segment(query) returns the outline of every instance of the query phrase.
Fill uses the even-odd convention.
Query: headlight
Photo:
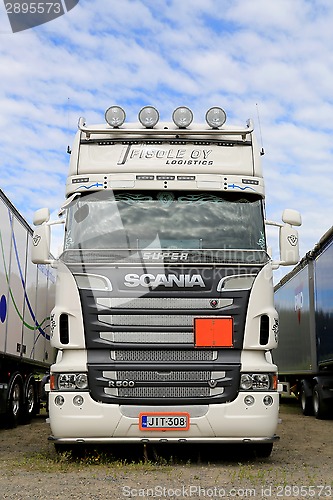
[[[225,111],[221,108],[217,107],[212,107],[207,111],[206,116],[206,120],[207,124],[213,128],[218,128],[222,126],[225,123],[226,119],[226,115]]]
[[[86,373],[82,373],[77,375],[76,376],[75,382],[78,389],[87,389],[88,387],[88,378]]]
[[[124,122],[126,118],[126,116],[125,112],[121,107],[117,106],[111,106],[106,110],[105,115],[105,119],[108,124],[114,128],[117,128],[121,126]]]
[[[251,390],[252,388],[252,376],[249,374],[243,374],[241,375],[241,379],[240,388],[243,390]]]
[[[193,114],[191,110],[189,108],[185,107],[179,107],[174,110],[172,117],[173,121],[177,127],[181,128],[185,128],[189,126],[192,122],[193,118]]]
[[[251,374],[245,373],[241,375],[240,385],[240,389],[244,391],[253,390],[268,390],[275,389],[274,384],[274,380],[275,374],[261,373],[257,373]]]
[[[88,388],[88,378],[86,373],[77,373],[79,374],[71,373],[63,373],[58,375],[57,380],[57,388],[63,390],[84,390]]]
[[[159,119],[159,114],[155,107],[150,106],[146,106],[140,110],[138,117],[140,122],[144,127],[148,128],[152,128],[158,123]]]

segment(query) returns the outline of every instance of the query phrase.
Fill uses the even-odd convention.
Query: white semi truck
[[[54,305],[54,270],[44,265],[34,265],[31,261],[31,249],[33,245],[32,235],[33,231],[25,220],[0,189],[0,416],[5,426],[10,427],[22,422],[26,422],[39,411],[41,383],[40,382],[54,360],[54,350],[50,344],[50,312]]]
[[[65,235],[63,252],[55,263],[48,260],[51,221],[48,208],[36,212],[34,263],[50,263],[57,268],[56,305],[52,315],[52,345],[59,350],[57,362],[52,366],[49,397],[51,438],[58,447],[80,443],[172,442],[197,443],[246,443],[254,445],[260,455],[269,455],[275,440],[278,417],[277,370],[269,352],[277,346],[278,316],[273,304],[272,269],[298,261],[298,238],[295,226],[301,223],[299,212],[287,209],[280,225],[280,262],[272,262],[266,247],[264,203],[265,194],[260,151],[256,143],[251,122],[243,127],[226,126],[226,113],[220,108],[208,109],[205,124],[192,124],[193,114],[189,108],[179,107],[173,113],[173,123],[160,123],[158,110],[146,106],[139,112],[139,122],[126,124],[124,109],[113,105],[105,112],[106,125],[89,126],[81,119],[72,150],[64,204],[60,211],[65,214]]]

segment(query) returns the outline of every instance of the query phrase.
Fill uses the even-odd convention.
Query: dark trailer
[[[274,360],[278,366],[279,372],[279,380],[283,385],[283,391],[287,393],[294,392],[301,402],[304,415],[314,414],[318,418],[333,417],[333,227],[331,227],[311,251],[307,253],[297,266],[278,283],[275,288],[275,305],[280,317],[279,345],[274,354]]]

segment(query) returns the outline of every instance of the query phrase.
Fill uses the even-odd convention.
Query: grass
[[[159,457],[155,460],[151,460],[144,457],[140,458],[138,456],[132,459],[128,458],[121,458],[100,447],[93,448],[73,448],[73,450],[67,449],[61,452],[56,453],[53,449],[42,452],[33,453],[7,462],[2,464],[2,470],[6,469],[14,474],[17,469],[25,469],[29,471],[37,471],[43,473],[70,472],[86,469],[90,469],[93,467],[106,467],[114,472],[126,470],[150,471],[159,470],[166,470],[171,463],[162,457]]]
[[[248,460],[236,456],[232,459],[215,461],[198,462],[188,452],[186,460],[171,453],[159,454],[159,450],[155,450],[155,455],[150,448],[145,456],[137,452],[135,457],[131,458],[131,454],[127,452],[127,457],[120,457],[120,450],[112,453],[105,447],[94,447],[73,451],[65,450],[57,454],[50,443],[48,448],[45,452],[32,454],[13,461],[4,469],[2,465],[2,471],[8,477],[31,472],[45,474],[47,482],[47,474],[80,474],[86,477],[97,478],[102,476],[112,481],[134,480],[139,483],[151,483],[157,480],[161,483],[177,481],[181,484],[203,484],[208,481],[210,485],[214,484],[221,485],[225,484],[258,487],[262,485],[281,486],[288,486],[298,479],[293,477],[296,471],[304,478],[304,485],[316,485],[321,477],[320,471],[316,470],[304,463],[279,463],[279,456],[276,463],[273,458],[264,461]]]
[[[222,465],[228,468],[228,472],[239,477],[249,478],[258,465],[258,461],[243,453],[234,451],[234,447],[226,448],[217,447],[215,457],[210,446],[205,451],[204,447],[193,446],[179,447],[136,445],[123,447],[119,446],[95,446],[84,447],[79,446],[71,448],[65,446],[57,453],[54,449],[53,444],[49,443],[43,452],[34,452],[5,462],[2,466],[3,470],[14,471],[22,468],[26,470],[45,473],[70,472],[94,468],[107,468],[109,472],[128,471],[152,472],[156,471],[168,473],[176,468],[191,467],[194,474],[197,467],[218,467]],[[200,474],[193,479],[201,479]]]

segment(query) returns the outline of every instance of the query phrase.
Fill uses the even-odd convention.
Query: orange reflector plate
[[[213,318],[194,318],[194,331],[195,347],[233,347],[233,318]]]

